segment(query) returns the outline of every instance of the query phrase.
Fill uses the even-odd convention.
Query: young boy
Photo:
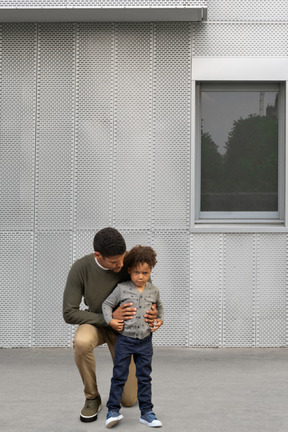
[[[107,404],[108,410],[107,419],[105,424],[107,428],[112,428],[124,417],[120,412],[120,402],[123,388],[127,378],[130,360],[132,353],[136,367],[136,375],[138,382],[138,400],[141,413],[140,422],[151,427],[161,427],[162,423],[158,420],[152,410],[153,406],[151,399],[151,367],[153,350],[152,343],[152,332],[158,329],[163,323],[163,308],[158,290],[149,280],[153,268],[156,264],[156,253],[150,246],[137,246],[132,248],[125,258],[125,264],[132,281],[120,283],[103,303],[102,307],[105,320],[111,327],[119,333],[116,344],[115,351],[114,365],[109,398]],[[112,318],[112,310],[121,303],[133,303],[133,307],[137,308],[136,316],[129,320],[123,321]],[[158,316],[153,329],[145,321],[143,313],[155,303],[158,311]]]

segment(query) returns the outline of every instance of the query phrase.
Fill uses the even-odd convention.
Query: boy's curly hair
[[[141,263],[139,264],[147,263],[151,269],[155,266],[157,262],[156,255],[157,255],[155,251],[149,246],[144,246],[138,245],[134,247],[127,253],[127,254],[125,258],[125,265],[127,269],[133,267],[138,264]]]

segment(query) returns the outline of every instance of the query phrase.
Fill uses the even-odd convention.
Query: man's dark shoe
[[[99,395],[94,399],[86,399],[84,406],[80,414],[80,420],[83,422],[91,422],[97,420],[97,415],[101,409],[102,408],[102,404],[100,395]]]

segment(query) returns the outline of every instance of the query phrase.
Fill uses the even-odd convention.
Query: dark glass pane
[[[201,129],[201,211],[244,212],[273,212],[278,211],[278,91],[201,91],[202,120]]]

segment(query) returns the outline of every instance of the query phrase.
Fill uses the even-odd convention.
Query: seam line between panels
[[[154,140],[155,142],[154,133],[154,83],[155,61],[155,23],[152,23],[151,42],[151,51],[152,49],[151,56],[151,157],[151,189],[150,212],[150,230],[152,229],[153,221],[153,205],[154,199],[153,200],[154,177]]]
[[[155,217],[155,175],[156,153],[156,132],[155,128],[156,120],[156,114],[155,110],[156,105],[155,98],[155,84],[157,81],[157,64],[156,57],[157,53],[156,46],[157,41],[156,38],[157,27],[157,23],[153,23],[153,43],[152,47],[153,51],[153,59],[152,80],[153,84],[152,93],[152,154],[151,185],[152,189],[151,200],[151,233],[154,229]]]
[[[189,23],[189,39],[190,45],[189,54],[190,58],[189,59],[189,80],[188,78],[189,86],[189,110],[188,114],[189,134],[189,151],[188,168],[187,166],[188,171],[187,176],[188,176],[186,196],[187,204],[186,213],[187,211],[186,220],[186,227],[190,236],[191,218],[191,181],[192,147],[191,143],[192,141],[192,121],[191,123],[192,117],[192,23]]]
[[[35,112],[34,151],[34,184],[33,223],[33,237],[32,248],[33,248],[32,255],[32,267],[33,277],[32,288],[31,311],[31,337],[30,346],[33,347],[34,345],[34,311],[35,305],[34,301],[36,282],[36,199],[37,177],[37,150],[38,138],[39,116],[38,107],[39,99],[39,88],[38,84],[39,74],[39,51],[40,53],[39,44],[40,43],[39,36],[39,23],[36,23],[36,42],[35,51],[36,49],[35,58],[36,75],[35,78],[36,84],[35,95]]]
[[[225,234],[220,234],[220,297],[219,295],[220,301],[220,333],[219,337],[220,347],[224,348],[224,343],[225,339],[224,330],[225,323],[224,314],[225,313],[224,306],[224,277],[225,279],[223,266],[224,262],[224,252]]]
[[[192,45],[193,39],[192,28],[193,28],[191,23],[189,28],[190,32],[190,74],[189,78],[190,92],[190,99],[189,122],[189,178],[188,183],[189,181],[188,192],[188,231],[187,229],[188,235],[188,257],[189,263],[188,278],[189,283],[188,284],[188,331],[187,338],[188,348],[192,345],[190,340],[191,332],[190,324],[191,316],[191,306],[192,294],[191,289],[192,291],[191,280],[191,264],[192,266],[191,259],[192,261],[191,252],[191,246],[192,238],[190,230],[191,224],[191,205],[192,201],[191,184],[192,150],[192,144],[191,146],[192,138],[192,108],[193,110],[192,103]]]
[[[256,265],[255,274],[255,279],[256,277],[255,286],[255,348],[259,347],[259,286],[258,271],[259,261],[258,263],[259,253],[259,235],[260,234],[256,233],[255,238],[255,267]]]
[[[75,22],[73,31],[74,33],[74,59],[75,63],[74,68],[74,95],[73,118],[73,144],[72,167],[72,240],[72,245],[71,243],[72,252],[71,256],[72,262],[70,265],[74,262],[76,253],[75,252],[76,247],[75,242],[75,222],[76,208],[75,210],[76,198],[75,196],[76,192],[76,149],[78,118],[78,61],[78,57],[79,49],[78,51],[79,33],[79,24]],[[68,332],[69,338],[68,342],[68,346],[71,347],[72,345],[74,326],[70,326],[70,331]]]
[[[75,75],[74,80],[75,78],[74,87],[74,134],[73,153],[73,157],[72,166],[73,170],[72,177],[73,175],[72,182],[72,262],[74,262],[75,254],[75,219],[76,215],[75,206],[76,201],[75,197],[76,191],[76,144],[78,137],[78,132],[77,134],[78,126],[78,103],[77,105],[78,99],[78,52],[79,30],[79,24],[76,24],[75,29],[75,69],[74,71]]]
[[[74,75],[73,98],[73,141],[72,164],[72,234],[74,238],[75,224],[75,213],[76,215],[75,206],[76,176],[76,134],[78,114],[77,109],[77,99],[78,93],[77,88],[78,66],[78,24],[74,23],[73,29],[74,41]],[[74,249],[72,245],[72,259],[74,259]]]
[[[188,257],[189,261],[188,280],[189,281],[188,286],[188,320],[187,339],[187,345],[189,348],[192,344],[190,339],[191,335],[191,328],[190,330],[191,324],[191,302],[192,296],[191,289],[192,291],[191,280],[191,268],[192,264],[191,251],[191,243],[192,239],[190,233],[188,233]]]
[[[116,27],[115,22],[112,25],[112,31],[113,37],[112,41],[113,45],[112,58],[112,129],[111,152],[111,207],[112,205],[111,212],[111,226],[114,226],[114,210],[115,205],[114,200],[114,186],[115,188],[114,182],[115,174],[114,176],[115,164],[115,104],[116,82]]]
[[[253,287],[253,321],[254,343],[254,347],[258,346],[257,345],[257,257],[257,235],[256,232],[253,236],[253,260],[255,268],[253,272],[253,279],[252,283]]]

